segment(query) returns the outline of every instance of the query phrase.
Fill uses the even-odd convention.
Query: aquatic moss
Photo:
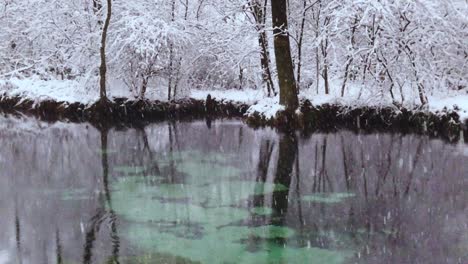
[[[264,195],[279,190],[284,190],[285,187],[279,184],[265,183],[258,183],[247,181],[234,181],[214,182],[210,184],[203,183],[197,184],[148,184],[148,182],[155,183],[159,182],[159,177],[123,177],[112,184],[112,188],[117,195],[122,195],[128,197],[134,197],[137,193],[140,198],[144,196],[148,200],[156,200],[160,197],[160,200],[175,199],[187,199],[190,203],[206,207],[219,207],[236,205],[254,195]]]
[[[202,264],[199,262],[195,262],[185,258],[179,256],[175,256],[170,254],[158,253],[148,253],[150,254],[146,254],[138,256],[124,257],[120,258],[118,263],[127,264],[153,264],[158,263],[185,264]]]
[[[260,215],[271,215],[273,213],[273,209],[269,207],[255,207],[251,209],[251,211],[253,214]]]
[[[125,175],[135,175],[143,173],[146,169],[146,167],[142,166],[118,166],[113,169],[116,172],[121,173]]]
[[[92,198],[89,194],[89,190],[85,189],[66,189],[66,190],[62,192],[61,199],[61,200],[66,201],[72,201],[83,200],[87,200]]]
[[[184,258],[203,263],[221,263],[269,264],[292,263],[290,264],[308,263],[343,263],[350,253],[345,252],[341,252],[315,248],[295,248],[274,243],[266,243],[262,246],[262,250],[257,252],[249,252],[243,244],[237,241],[243,238],[248,238],[249,235],[264,235],[268,237],[289,236],[291,231],[280,229],[276,230],[271,227],[263,227],[259,229],[251,229],[247,227],[234,227],[224,228],[217,230],[211,230],[204,236],[200,239],[191,239],[179,238],[168,234],[160,233],[150,226],[139,224],[133,224],[125,234],[132,242],[140,248],[147,251],[162,252],[180,256]],[[268,232],[269,228],[274,231]]]
[[[204,156],[196,152],[177,153],[182,157],[178,159],[173,156],[165,160],[171,162],[178,160],[174,164],[176,170],[187,176],[183,184],[161,184],[161,176],[144,177],[140,176],[121,177],[111,185],[113,210],[127,222],[123,234],[132,244],[146,252],[164,256],[178,256],[182,259],[204,263],[242,263],[251,264],[274,263],[341,263],[346,256],[342,252],[338,252],[315,248],[299,248],[271,242],[277,239],[282,241],[295,240],[296,233],[292,228],[277,226],[268,226],[250,227],[237,225],[250,218],[251,214],[264,215],[272,214],[273,210],[267,207],[247,208],[238,208],[241,203],[253,196],[288,191],[286,185],[248,181],[233,181],[243,171],[238,168],[222,164],[223,159],[215,156]],[[127,175],[137,174],[142,167],[121,167],[119,171]],[[245,241],[258,241],[259,250],[250,252]]]
[[[190,176],[186,183],[203,184],[209,184],[214,182],[225,181],[230,178],[238,176],[242,173],[240,169],[232,166],[216,164],[217,163],[203,163],[192,161],[188,162],[184,162],[177,165],[177,170]]]
[[[289,188],[282,184],[263,183],[261,182],[255,182],[255,187],[254,194],[257,195],[262,195],[274,192],[278,192],[287,191],[288,189]]]
[[[300,200],[308,202],[325,203],[339,203],[349,198],[355,197],[355,194],[351,193],[318,193],[316,194],[303,196]]]
[[[161,195],[157,188],[153,188],[137,184],[123,190],[112,192],[112,200],[113,208],[116,213],[125,217],[126,219],[138,222],[155,222],[162,221],[185,222],[191,222],[209,224],[217,226],[229,224],[234,221],[238,221],[246,218],[249,214],[247,210],[236,208],[225,207],[205,208],[200,205],[189,203],[164,203],[152,198]]]

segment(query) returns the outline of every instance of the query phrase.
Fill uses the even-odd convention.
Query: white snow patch
[[[37,103],[46,100],[53,100],[58,102],[91,104],[97,101],[99,97],[99,88],[91,89],[79,81],[71,80],[42,80],[37,78],[21,79],[13,78],[8,80],[0,80],[0,94],[9,97],[19,97],[33,101]],[[319,93],[313,88],[301,90],[300,98],[310,100],[313,105],[336,104],[352,107],[393,107],[393,101],[388,91],[383,91],[357,83],[350,82],[347,86],[345,96],[341,98],[341,80],[331,80],[330,85],[330,94],[326,95],[323,92],[323,87],[319,87]],[[205,100],[209,94],[218,101],[247,104],[251,106],[248,111],[248,115],[256,113],[267,118],[273,118],[277,112],[284,109],[279,103],[278,97],[270,98],[266,96],[264,91],[260,89],[228,90],[209,89],[188,91],[187,97],[199,100]],[[447,110],[457,112],[462,122],[468,122],[468,92],[447,90],[437,92],[428,93],[429,104],[426,109],[432,112]],[[135,98],[135,95],[120,81],[110,80],[108,94],[110,98],[116,97]],[[403,106],[409,109],[414,109],[420,105],[418,96],[414,88],[405,86],[402,91],[405,99]],[[147,98],[151,100],[167,100],[164,89],[160,88],[148,89]],[[401,101],[401,94],[395,89],[395,101]]]
[[[265,98],[264,92],[262,90],[247,89],[243,90],[223,90],[225,91],[217,90],[195,90],[191,92],[189,97],[198,100],[206,100],[209,93],[212,98],[216,99],[219,101],[227,101],[247,104],[251,105]]]
[[[3,80],[0,80],[0,93],[1,93],[9,97],[19,97],[31,100],[37,103],[38,102],[46,100],[53,100],[59,102],[77,103],[89,104],[96,101],[98,97],[98,88],[94,91],[85,89],[83,85],[77,81],[67,80],[41,80],[36,78],[24,79],[18,79],[14,78],[7,81]]]
[[[251,116],[255,114],[259,114],[262,117],[268,120],[271,119],[275,118],[278,112],[280,111],[284,111],[285,110],[284,106],[280,105],[279,103],[279,99],[278,97],[270,98],[266,97],[250,107],[247,112],[246,114],[247,116]]]
[[[438,95],[429,97],[429,110],[432,112],[441,111],[445,109],[455,111],[460,117],[460,121],[464,122],[468,122],[468,94],[453,94],[448,95]]]

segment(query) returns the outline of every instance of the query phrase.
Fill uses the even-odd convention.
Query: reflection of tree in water
[[[285,225],[297,231],[295,237],[256,240],[251,243],[287,243],[287,247],[316,247],[330,249],[351,249],[357,252],[355,262],[374,263],[465,263],[455,258],[463,255],[458,250],[462,236],[466,231],[466,176],[467,169],[462,158],[455,155],[453,146],[421,136],[392,134],[357,135],[349,132],[340,132],[332,134],[314,134],[308,139],[285,134],[274,140],[277,135],[260,130],[254,131],[242,126],[238,129],[224,128],[216,122],[208,134],[206,128],[180,123],[165,123],[149,127],[114,132],[102,128],[99,135],[101,142],[100,160],[96,162],[96,150],[82,147],[85,143],[91,146],[97,137],[72,137],[51,135],[45,142],[37,139],[5,141],[2,152],[10,155],[2,167],[9,179],[10,175],[19,175],[3,182],[7,189],[29,190],[22,186],[32,186],[36,189],[54,188],[55,194],[46,196],[19,192],[16,210],[8,208],[8,223],[12,252],[11,256],[17,255],[18,263],[30,263],[28,253],[33,251],[35,260],[50,257],[47,261],[60,263],[69,259],[81,259],[85,264],[108,258],[110,263],[123,262],[128,249],[133,250],[126,240],[120,241],[124,226],[118,222],[112,209],[116,210],[115,193],[111,193],[113,163],[144,167],[139,176],[165,176],[168,182],[178,183],[177,176],[178,159],[158,158],[160,153],[174,153],[186,149],[220,152],[222,148],[237,154],[236,161],[248,170],[241,179],[256,182],[256,187],[263,188],[266,181],[284,185],[289,190],[256,195],[254,200],[235,204],[242,207],[264,207],[270,210],[253,212],[251,218],[263,218],[256,222],[243,222],[238,225]],[[95,200],[60,201],[61,195],[65,188],[81,188],[90,191],[97,182],[100,191]],[[355,195],[338,202],[328,203],[306,201],[302,197],[327,195],[332,192]],[[34,212],[37,217],[36,222],[25,214],[24,205],[33,198],[42,199]],[[79,229],[79,216],[88,215],[90,210],[93,217],[87,217],[84,242]],[[56,223],[49,228],[50,216],[61,212]],[[116,146],[121,153],[113,157],[108,145]],[[20,160],[28,166],[28,172],[16,164],[11,160]],[[86,164],[85,173],[81,174],[76,164]],[[30,237],[37,232],[39,241],[31,242]],[[27,177],[29,171],[35,171],[39,177]],[[49,198],[59,203],[44,206]],[[85,174],[98,175],[98,179],[86,178]],[[58,173],[47,173],[56,165]],[[31,152],[24,153],[25,146],[30,146]],[[43,252],[51,252],[55,249],[55,254],[47,256]],[[43,154],[47,148],[53,154]],[[161,184],[156,180],[150,184]],[[50,158],[52,163],[43,162]],[[77,212],[69,213],[66,208]]]
[[[280,184],[288,188],[288,190],[274,192],[272,195],[272,204],[273,210],[275,214],[273,219],[277,219],[277,223],[275,220],[273,223],[279,225],[285,225],[285,218],[288,211],[289,195],[289,189],[291,184],[291,180],[297,152],[297,136],[293,133],[288,134],[282,134],[280,137],[278,157],[277,166],[274,181],[275,184]]]
[[[449,239],[443,237],[447,229],[444,212],[450,213],[451,203],[440,195],[446,192],[435,186],[448,186],[440,176],[450,173],[444,170],[451,168],[447,165],[446,156],[428,155],[432,152],[427,138],[398,135],[391,135],[379,139],[368,136],[361,141],[346,140],[342,134],[338,140],[334,138],[331,152],[323,151],[331,145],[326,136],[314,149],[315,155],[306,158],[314,160],[309,167],[312,171],[311,184],[302,179],[311,191],[302,194],[316,195],[316,193],[334,191],[352,193],[355,197],[335,204],[307,203],[306,212],[309,219],[320,218],[324,220],[317,224],[309,223],[307,227],[311,233],[308,238],[312,240],[314,246],[339,246],[341,245],[325,244],[323,239],[313,237],[318,233],[331,233],[349,236],[346,243],[350,247],[353,243],[363,261],[375,261],[379,259],[396,263],[407,263],[427,257],[419,248],[434,248],[438,241],[451,240],[457,241],[453,237]],[[439,254],[436,254],[440,261],[452,251],[438,244]],[[327,161],[326,156],[331,153],[336,161],[341,156],[341,162]],[[415,249],[403,254],[409,248]],[[300,214],[298,209],[294,214]],[[434,193],[438,197],[431,197]],[[314,225],[318,230],[313,230]],[[435,172],[437,166],[439,171]]]
[[[109,130],[106,128],[100,128],[101,142],[101,152],[102,178],[104,197],[100,197],[100,205],[90,220],[88,231],[86,232],[84,249],[83,260],[83,264],[88,264],[92,263],[93,257],[93,252],[94,244],[97,238],[97,235],[105,222],[109,223],[110,227],[110,235],[112,246],[112,253],[106,263],[119,263],[120,240],[117,227],[117,217],[112,208],[111,197],[111,193],[109,189],[109,174],[108,149],[108,138]]]
[[[315,151],[316,155],[315,156],[315,162],[313,186],[313,192],[333,192],[333,187],[331,184],[327,169],[326,163],[327,161],[327,144],[328,146],[327,136],[325,136],[323,140],[323,143],[321,147],[321,166],[319,171],[317,165],[319,159],[317,143],[316,142]]]
[[[14,227],[15,232],[16,248],[17,260],[19,264],[22,264],[22,256],[21,237],[21,225],[18,212],[17,203],[17,199],[15,195],[15,223],[14,221],[15,229]]]
[[[265,188],[264,184],[267,180],[269,170],[273,152],[275,144],[271,140],[267,139],[262,139],[260,143],[260,149],[258,158],[258,162],[256,170],[256,178],[255,180],[257,185],[256,187],[259,191],[259,193],[263,194]],[[256,195],[253,200],[253,206],[256,207],[261,208],[265,206],[265,195]]]

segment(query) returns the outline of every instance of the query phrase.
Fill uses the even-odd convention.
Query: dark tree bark
[[[346,86],[348,79],[350,71],[350,67],[352,64],[354,60],[354,56],[355,40],[355,34],[358,25],[359,19],[358,15],[355,15],[354,21],[352,25],[350,30],[351,34],[350,38],[351,48],[350,54],[348,54],[346,63],[345,70],[344,78],[341,90],[341,97],[344,97],[345,93]]]
[[[294,75],[294,69],[292,60],[290,43],[288,31],[287,4],[287,0],[271,0],[272,8],[272,16],[274,31],[274,43],[276,60],[280,89],[280,104],[284,105],[287,111],[294,111],[299,106],[298,100],[297,87]]]
[[[101,0],[93,0],[93,10],[95,14],[99,13],[101,11],[102,7],[102,5]]]
[[[265,0],[263,6],[260,0],[251,0],[250,4],[250,8],[255,20],[256,25],[256,29],[259,35],[258,39],[261,50],[261,56],[260,60],[262,69],[262,75],[263,81],[267,87],[268,96],[276,95],[275,89],[271,72],[269,47],[267,35],[265,29],[267,6],[268,0]]]
[[[297,51],[297,83],[300,88],[301,84],[301,80],[302,60],[302,49],[303,45],[305,28],[307,11],[314,6],[317,2],[308,7],[307,6],[307,0],[303,0],[303,9],[298,40]]]
[[[106,84],[107,65],[106,62],[106,46],[107,34],[111,18],[112,12],[112,0],[107,0],[107,14],[102,33],[101,43],[100,54],[101,60],[101,64],[99,69],[100,77],[100,100],[102,101],[107,101]]]
[[[168,98],[169,102],[172,98],[172,95],[171,95],[173,88],[174,67],[174,48],[173,44],[170,44],[169,51],[170,55],[169,56],[169,71],[168,90]],[[174,22],[175,20],[175,7],[176,3],[175,0],[172,0],[171,7],[171,22]],[[173,97],[175,97],[175,93],[174,91]]]
[[[328,55],[329,55],[328,51],[329,45],[328,30],[327,28],[331,20],[330,17],[325,17],[324,24],[326,35],[325,39],[321,41],[320,45],[323,59],[323,65],[322,76],[324,80],[324,82],[325,94],[329,94],[330,90],[329,85],[329,62]]]
[[[274,192],[272,195],[272,207],[274,210],[275,214],[274,216],[279,220],[274,220],[273,223],[279,225],[284,224],[285,218],[287,214],[289,206],[289,189],[291,185],[292,174],[294,170],[295,161],[297,157],[298,145],[298,141],[296,136],[293,131],[287,134],[281,134],[279,142],[279,148],[276,172],[274,180],[274,184],[280,184],[288,188],[288,190],[283,191],[279,192]]]

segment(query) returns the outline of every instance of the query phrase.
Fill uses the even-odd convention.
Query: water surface
[[[97,129],[88,124],[45,123],[30,119],[1,117],[0,125],[0,263],[52,263],[248,263],[468,263],[468,257],[468,150],[466,143],[450,144],[423,136],[379,133],[361,134],[345,131],[307,135],[278,133],[270,129],[254,130],[236,120],[216,121],[208,125],[203,121],[158,123],[139,128],[125,129]]]

